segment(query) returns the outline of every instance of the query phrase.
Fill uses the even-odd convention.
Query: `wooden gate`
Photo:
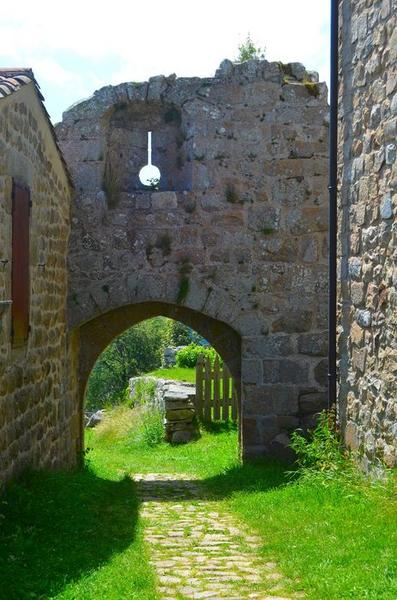
[[[200,422],[225,421],[237,421],[238,415],[238,401],[233,379],[225,363],[221,364],[218,356],[216,357],[213,366],[210,359],[201,355],[197,360],[196,371],[196,393],[195,406],[197,416]]]

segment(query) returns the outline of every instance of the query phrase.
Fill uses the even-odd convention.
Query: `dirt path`
[[[241,600],[246,599],[269,600],[280,600],[299,597],[299,594],[283,594],[287,581],[278,571],[275,563],[263,561],[259,555],[260,539],[246,531],[217,501],[206,499],[204,487],[189,476],[147,474],[134,476],[143,506],[141,514],[144,519],[146,541],[148,545],[152,563],[158,576],[160,597],[164,600],[203,599],[218,599]]]

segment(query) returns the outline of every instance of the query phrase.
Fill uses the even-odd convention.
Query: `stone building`
[[[339,335],[339,410],[346,442],[352,448],[362,453],[364,464],[373,463],[379,458],[389,465],[397,465],[397,211],[397,0],[370,1],[366,0],[342,0],[341,5],[341,58],[339,179],[340,183],[339,224],[340,308]]]
[[[153,77],[149,82],[106,87],[68,110],[55,130],[75,187],[75,197],[32,71],[0,71],[0,480],[5,481],[25,467],[74,466],[83,447],[82,418],[85,386],[92,366],[103,348],[127,327],[159,313],[188,323],[214,344],[230,368],[240,393],[240,442],[243,455],[287,454],[290,430],[312,424],[314,414],[326,405],[327,251],[327,92],[298,62],[287,65],[252,60],[238,65],[225,60],[213,78]],[[338,409],[345,443],[362,454],[364,465],[380,460],[397,465],[397,243],[396,214],[397,186],[397,0],[341,0],[340,70],[339,235]],[[163,172],[158,189],[143,189],[138,178],[139,169],[147,162],[147,131],[153,131],[153,161]]]
[[[78,353],[80,407],[81,413],[86,382],[95,360],[111,340],[132,324],[160,313],[191,325],[215,346],[231,370],[240,393],[241,450],[244,456],[288,453],[289,431],[313,423],[313,415],[326,405],[327,293],[327,157],[328,111],[326,87],[297,63],[288,65],[252,60],[238,65],[225,61],[212,79],[155,77],[144,83],[105,87],[65,112],[56,133],[76,187],[69,252],[69,323]],[[147,163],[147,131],[153,131],[153,162],[163,172],[158,189],[144,189],[138,178],[139,169]]]
[[[66,256],[70,225],[71,184],[37,85],[30,70],[0,70],[0,481],[5,481],[26,467],[52,467],[74,465],[76,460],[76,446],[73,430],[72,372],[69,356],[66,316],[67,273]]]

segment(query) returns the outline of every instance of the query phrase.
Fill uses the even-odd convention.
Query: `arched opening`
[[[171,103],[164,104],[160,102],[150,101],[144,103],[140,102],[119,103],[111,108],[101,120],[105,139],[103,186],[108,195],[146,191],[138,177],[139,171],[147,162],[147,132],[153,130],[153,163],[160,168],[162,176],[157,187],[160,191],[175,191],[190,190],[192,185],[191,143],[187,139],[186,125],[183,121],[182,110]]]
[[[103,314],[87,322],[75,330],[76,356],[78,360],[78,382],[80,430],[80,451],[84,450],[84,424],[83,420],[84,398],[88,379],[93,366],[103,350],[116,338],[122,333],[136,324],[156,316],[163,316],[184,323],[204,337],[218,353],[227,366],[233,378],[234,386],[236,391],[239,416],[241,411],[241,342],[239,334],[227,324],[185,307],[161,302],[144,302],[139,304],[123,306]],[[241,418],[239,418],[239,433],[241,430]]]

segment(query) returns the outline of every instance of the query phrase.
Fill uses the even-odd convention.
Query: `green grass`
[[[99,598],[106,600],[126,599],[153,600],[157,598],[152,573],[142,539],[135,488],[127,473],[163,472],[186,473],[200,477],[207,487],[209,496],[247,525],[246,529],[257,533],[264,539],[261,551],[264,559],[278,562],[279,570],[291,578],[291,590],[304,589],[306,598],[317,600],[369,599],[376,600],[395,600],[397,593],[397,513],[396,487],[388,491],[385,486],[364,484],[355,486],[337,481],[311,483],[291,478],[282,464],[268,461],[249,462],[243,466],[238,461],[236,427],[219,424],[204,432],[199,441],[183,446],[171,447],[163,443],[153,448],[145,446],[139,438],[133,415],[118,407],[112,422],[87,432],[89,469],[80,473],[31,474],[10,488],[0,507],[0,599],[23,600],[30,598],[92,600]]]
[[[168,379],[172,379],[180,381],[184,381],[194,383],[195,381],[195,369],[191,368],[174,367],[168,368],[158,369],[154,371],[145,374],[145,375],[152,376],[159,378]]]
[[[0,600],[46,599],[51,598],[73,600],[133,598],[139,600],[151,600],[155,598],[152,572],[142,545],[141,531],[138,521],[138,502],[132,480],[105,468],[85,471],[76,473],[37,473],[25,476],[21,482],[11,486],[0,504]]]
[[[203,479],[211,495],[261,536],[263,540],[262,554],[265,560],[277,560],[282,572],[300,585],[294,590],[303,588],[307,597],[314,600],[365,599],[397,599],[397,500],[378,486],[349,487],[337,481],[326,484],[292,481],[288,469],[278,462],[258,461],[240,465],[237,452],[237,430],[231,425],[219,426],[211,431],[204,431],[201,439],[194,443],[173,448],[164,444],[152,449],[144,448],[122,438],[113,439],[111,455],[95,431],[90,431],[93,462],[98,465],[112,463],[111,468],[135,472],[157,472],[190,473]]]

